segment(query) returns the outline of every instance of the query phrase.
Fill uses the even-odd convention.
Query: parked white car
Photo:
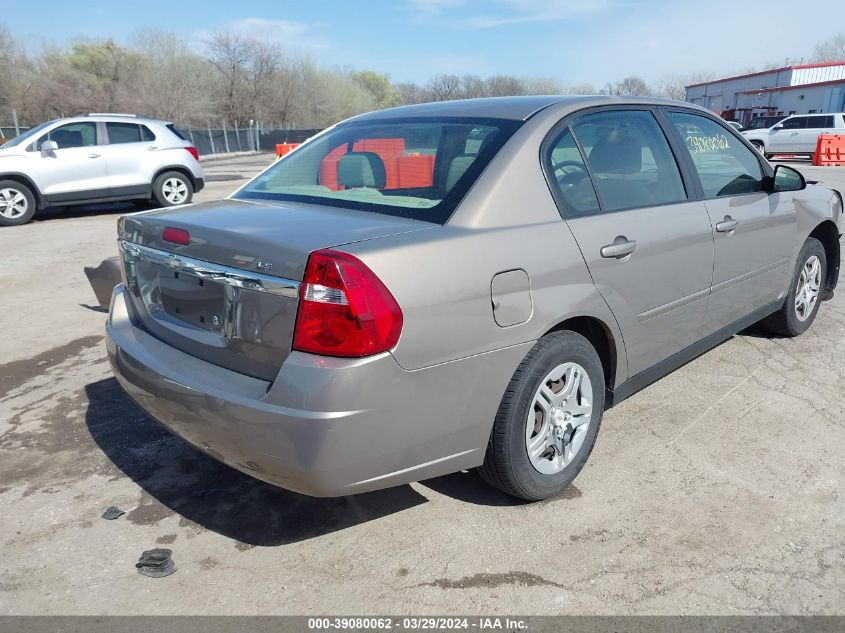
[[[189,203],[194,193],[204,187],[204,172],[198,160],[198,151],[172,123],[142,118],[132,115],[91,114],[47,122],[29,130],[0,147],[0,226],[23,224],[31,220],[36,210],[55,205],[65,206],[123,200],[154,200],[164,208]]]
[[[819,134],[845,134],[845,114],[841,113],[820,114],[794,115],[785,118],[771,127],[758,129],[751,129],[741,132],[745,137],[753,145],[767,158],[775,154],[805,154],[811,156],[815,153]]]

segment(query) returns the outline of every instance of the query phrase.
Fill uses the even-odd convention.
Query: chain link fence
[[[300,143],[309,138],[321,130],[315,128],[297,129],[267,129],[259,125],[247,128],[212,128],[178,127],[187,139],[192,142],[201,156],[205,155],[255,151],[274,152],[276,144],[285,143]]]

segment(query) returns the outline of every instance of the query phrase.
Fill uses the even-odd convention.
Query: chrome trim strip
[[[696,301],[709,295],[710,289],[709,287],[672,301],[666,304],[652,308],[637,315],[637,321],[642,322],[660,316],[672,311],[686,306]]]
[[[789,257],[785,257],[748,272],[742,274],[730,279],[721,282],[712,286],[712,293],[714,294],[735,285],[746,281],[752,278],[772,271],[789,264]]]
[[[233,287],[283,296],[291,298],[298,298],[300,282],[284,278],[253,272],[196,259],[182,255],[158,250],[121,239],[118,243],[121,251],[129,258],[140,259],[157,264],[204,279],[226,284]]]

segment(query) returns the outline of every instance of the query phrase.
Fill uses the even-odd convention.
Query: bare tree
[[[527,78],[522,80],[525,94],[540,95],[553,95],[564,94],[566,91],[559,81],[549,78]]]
[[[411,82],[403,82],[395,85],[403,104],[407,105],[412,104],[421,103],[428,100],[426,90],[418,84]]]
[[[680,100],[686,100],[686,87],[695,84],[706,82],[715,78],[715,73],[708,71],[699,71],[683,74],[673,74],[665,75],[658,81],[654,95],[671,99]]]
[[[468,74],[461,77],[460,82],[460,92],[462,98],[478,98],[487,96],[487,87],[484,81],[477,75]]]
[[[508,96],[521,95],[525,94],[525,87],[522,81],[515,77],[507,75],[495,75],[488,78],[486,82],[487,86],[487,95],[492,97],[501,96]]]
[[[433,101],[441,101],[460,98],[461,92],[461,80],[458,76],[449,74],[439,74],[431,78],[428,85],[428,91]]]
[[[218,31],[213,34],[209,43],[210,60],[220,77],[220,107],[225,118],[233,123],[243,120],[243,113],[241,92],[246,81],[247,65],[250,61],[251,49],[250,42],[242,35],[229,31]]]
[[[841,32],[824,41],[818,43],[815,47],[813,57],[814,61],[820,62],[827,61],[845,61],[845,33]]]
[[[140,113],[180,122],[202,124],[213,115],[211,86],[212,82],[212,67],[206,59],[192,52],[181,38],[171,33],[145,29],[136,38],[137,51],[143,56],[143,67],[139,83]]]

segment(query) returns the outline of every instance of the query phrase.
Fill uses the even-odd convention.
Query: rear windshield
[[[179,138],[183,140],[188,141],[188,140],[182,132],[173,124],[167,124],[167,128],[172,132]]]
[[[287,156],[254,179],[236,194],[235,198],[304,202],[387,214],[442,224],[446,221],[484,168],[522,122],[507,120],[459,118],[416,119],[350,122],[333,128]]]

